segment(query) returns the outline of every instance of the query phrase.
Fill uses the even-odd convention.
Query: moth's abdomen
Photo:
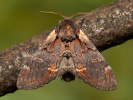
[[[75,76],[71,73],[69,72],[67,72],[62,75],[62,79],[67,82],[71,82],[69,81],[75,80]]]

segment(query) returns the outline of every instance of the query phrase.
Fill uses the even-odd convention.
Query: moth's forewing
[[[70,43],[70,49],[73,55],[73,57],[75,64],[76,68],[75,69],[77,73],[77,77],[81,79],[85,82],[90,84],[92,86],[98,89],[103,90],[112,90],[116,89],[116,80],[112,70],[110,66],[101,54],[91,42],[84,33],[84,32],[80,30],[79,37],[79,39],[75,39],[74,41]]]
[[[60,39],[56,39],[56,33],[53,33],[56,31],[52,31],[44,42],[44,44],[39,51],[36,51],[36,52],[32,58],[28,61],[26,63],[20,73],[17,82],[17,87],[20,89],[33,89],[38,88],[49,82],[57,77],[59,76],[57,75],[59,70],[59,63],[56,63],[61,59],[60,55],[64,52],[65,47],[63,43],[62,43]]]
[[[112,70],[110,66],[104,58],[92,43],[82,30],[79,29],[72,20],[66,19],[62,21],[60,22],[62,23],[59,22],[55,29],[52,31],[44,41],[42,47],[32,56],[30,60],[27,61],[20,73],[17,82],[17,87],[20,89],[33,89],[38,88],[49,82],[57,77],[62,75],[64,80],[69,82],[69,81],[73,80],[76,76],[81,79],[85,82],[98,89],[103,90],[111,90],[116,89],[116,80]],[[58,30],[58,34],[56,33]]]

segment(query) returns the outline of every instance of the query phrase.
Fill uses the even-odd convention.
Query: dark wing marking
[[[60,39],[56,39],[56,35],[55,31],[56,30],[52,31],[44,42],[44,43],[40,50],[36,52],[32,58],[30,60],[26,62],[26,64],[21,71],[18,78],[17,83],[17,87],[20,89],[34,89],[40,87],[49,82],[57,77],[58,77],[59,64],[60,58],[61,60],[61,55],[62,55],[65,49],[65,45],[62,43]]]
[[[81,79],[85,82],[90,84],[92,86],[98,89],[103,90],[112,90],[116,89],[116,81],[115,77],[111,68],[107,62],[104,58],[91,42],[85,34],[80,30],[79,37],[79,39],[74,40],[70,45],[70,50],[72,54],[74,62],[75,62],[76,72],[76,76]]]

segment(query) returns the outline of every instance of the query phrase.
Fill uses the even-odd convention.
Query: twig
[[[119,0],[103,7],[97,9],[88,13],[88,14],[81,16],[75,19],[76,22],[81,28],[85,33],[87,33],[90,39],[93,43],[98,49],[100,51],[102,51],[108,48],[122,43],[128,40],[133,38],[133,2],[130,2],[133,0]],[[19,73],[22,67],[29,58],[33,55],[35,51],[39,49],[39,46],[41,46],[42,42],[47,36],[51,30],[47,31],[46,31],[41,34],[35,36],[31,38],[31,39],[19,44],[0,52],[0,96],[2,96],[8,93],[11,93],[17,90],[16,83],[18,76]]]

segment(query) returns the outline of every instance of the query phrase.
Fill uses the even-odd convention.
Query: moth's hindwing
[[[60,55],[64,52],[65,48],[65,46],[61,41],[60,39],[56,39],[56,34],[54,29],[45,40],[44,43],[44,44],[40,50],[38,52],[37,50],[35,54],[28,62],[27,60],[26,64],[21,71],[18,78],[17,83],[17,87],[20,89],[33,89],[38,88],[49,82],[57,77],[58,77],[58,68],[59,64],[58,63],[60,59]]]
[[[79,39],[77,39],[70,43],[70,50],[72,54],[75,64],[76,70],[75,68],[77,77],[81,79],[86,83],[87,83],[96,88],[102,90],[112,90],[116,89],[116,85],[117,85],[115,77],[111,68],[111,67],[100,53],[87,37],[84,32],[80,30],[79,37]]]

